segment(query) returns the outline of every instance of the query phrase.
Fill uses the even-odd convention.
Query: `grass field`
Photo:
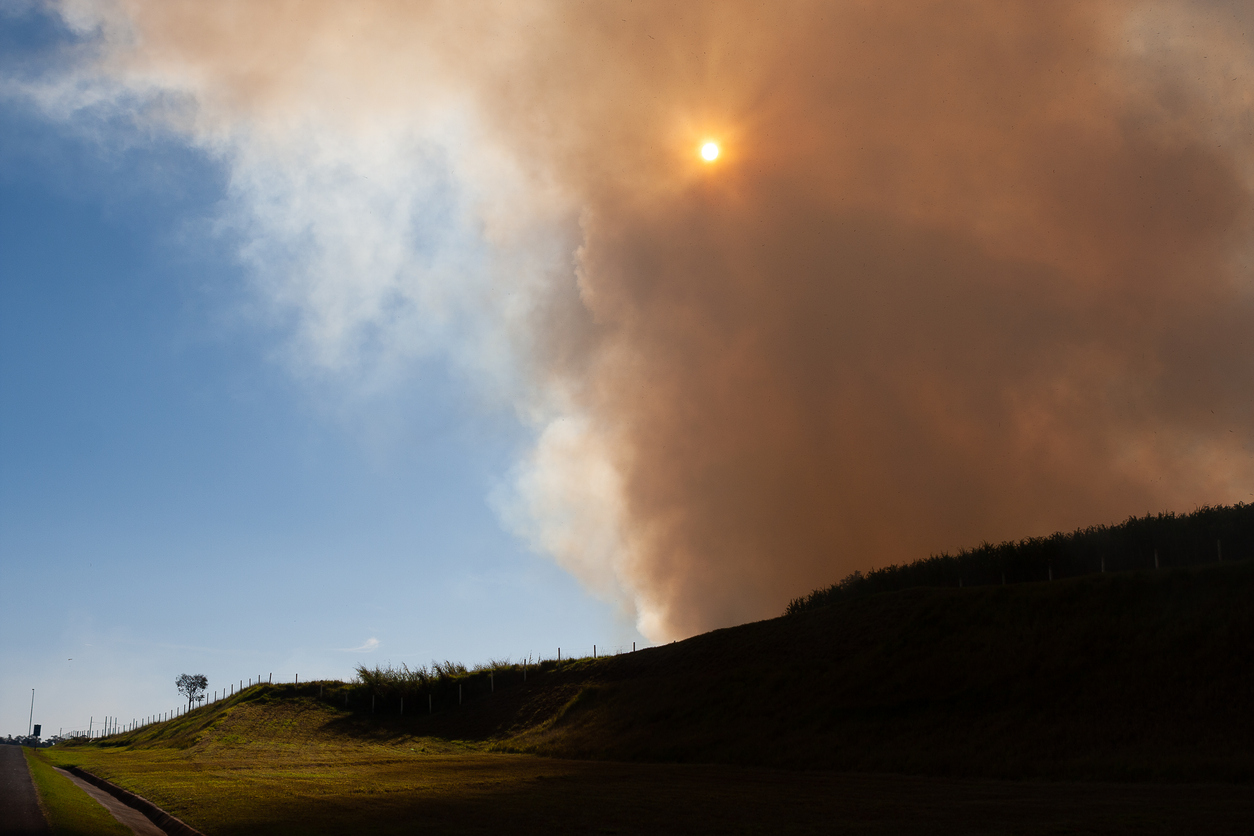
[[[1039,783],[789,771],[710,765],[621,763],[556,759],[481,751],[477,746],[391,733],[385,743],[364,724],[361,737],[349,733],[342,713],[310,699],[238,704],[188,748],[105,748],[90,746],[51,751],[55,761],[78,764],[149,798],[211,836],[234,834],[571,833],[892,833],[1247,833],[1254,816],[1254,797],[1241,785],[1184,785]]]
[[[24,752],[43,808],[47,814],[54,836],[131,836],[131,830],[121,824],[99,804],[68,779],[57,773],[46,757],[47,751],[25,748]]]
[[[831,833],[1111,833],[1254,833],[1254,671],[1247,661],[1254,639],[1254,563],[1244,562],[1000,587],[909,589],[719,631],[637,653],[532,669],[525,684],[519,671],[497,671],[492,691],[486,673],[469,671],[436,684],[445,695],[463,690],[467,699],[430,713],[414,693],[401,717],[398,694],[374,693],[367,684],[311,683],[258,686],[170,721],[116,737],[52,749],[48,757],[82,766],[139,793],[209,834],[280,833]]]

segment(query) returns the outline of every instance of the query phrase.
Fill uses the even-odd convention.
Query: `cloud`
[[[375,636],[367,639],[359,646],[351,648],[342,648],[340,652],[361,653],[365,653],[372,652],[378,649],[380,645],[380,641]]]

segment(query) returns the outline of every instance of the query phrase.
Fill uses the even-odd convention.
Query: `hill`
[[[718,762],[792,767],[998,777],[1055,777],[1120,779],[1254,778],[1254,670],[1248,660],[1254,641],[1254,563],[1236,565],[1081,578],[1050,583],[970,589],[919,588],[864,598],[834,607],[711,633],[677,644],[610,661],[579,684],[579,692],[549,720],[505,731],[505,745],[560,756]]]
[[[1002,586],[918,588],[868,595],[621,656],[531,666],[501,665],[491,670],[370,682],[258,686],[172,721],[87,745],[204,749],[337,738],[347,745],[448,745],[469,740],[474,748],[578,758],[724,764],[976,777],[1247,781],[1254,777],[1254,668],[1248,662],[1254,642],[1254,562],[1244,561]]]

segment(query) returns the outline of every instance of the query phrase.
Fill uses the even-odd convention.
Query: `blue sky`
[[[230,175],[221,159],[171,137],[116,137],[47,115],[21,97],[0,97],[0,549],[5,605],[0,611],[0,734],[25,733],[32,687],[36,692],[34,721],[49,731],[77,729],[106,714],[129,720],[178,705],[173,679],[182,672],[205,673],[212,689],[254,675],[349,678],[356,663],[428,663],[432,658],[476,661],[644,642],[631,623],[506,529],[491,502],[533,436],[506,404],[484,397],[440,354],[411,357],[364,395],[334,379],[292,371],[289,327],[258,314],[237,231],[221,225]],[[71,36],[51,18],[32,10],[4,23],[1,60],[5,74],[36,74]]]

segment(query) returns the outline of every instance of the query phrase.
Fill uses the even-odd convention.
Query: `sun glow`
[[[701,149],[701,156],[707,161],[714,161],[719,155],[719,148],[717,144],[713,142],[706,142]]]

